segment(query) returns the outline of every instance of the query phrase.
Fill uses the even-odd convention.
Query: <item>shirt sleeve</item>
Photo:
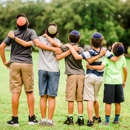
[[[13,38],[12,40],[11,38],[7,36],[3,41],[3,43],[4,43],[8,46],[13,42]]]
[[[111,53],[107,48],[105,56],[109,59],[112,57],[113,57],[112,51]]]
[[[87,51],[81,54],[83,59],[87,59],[91,58],[91,56],[89,52],[90,51]]]
[[[38,39],[38,37],[35,31],[32,29],[31,38],[32,42],[34,39]]]
[[[124,61],[123,62],[123,66],[121,67],[126,68],[127,64],[126,66],[126,60],[124,56],[123,57]]]
[[[67,48],[63,43],[60,47],[63,52],[65,52],[69,50],[68,46]]]

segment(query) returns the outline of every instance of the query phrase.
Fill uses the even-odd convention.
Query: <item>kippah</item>
[[[69,33],[77,36],[80,36],[80,33],[76,30],[74,30]]]
[[[122,55],[125,51],[123,46],[119,46],[116,51],[117,54],[115,55],[119,56]]]
[[[57,31],[57,27],[53,25],[50,25],[48,28],[48,32],[51,34],[55,34]]]
[[[92,38],[96,38],[99,39],[103,37],[103,35],[101,33],[97,32],[93,34],[92,37]]]
[[[17,20],[17,25],[21,26],[25,25],[27,21],[25,17],[19,17]]]

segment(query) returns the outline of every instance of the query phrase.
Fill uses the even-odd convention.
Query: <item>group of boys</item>
[[[102,47],[103,39],[103,35],[97,32],[92,35],[90,42],[93,48],[85,52],[82,48],[77,45],[80,40],[80,33],[75,30],[71,31],[68,38],[69,40],[69,44],[61,44],[60,40],[56,38],[58,31],[58,27],[54,24],[49,24],[46,30],[44,35],[38,37],[33,29],[28,28],[29,23],[27,18],[25,14],[21,13],[16,17],[16,21],[18,29],[13,31],[9,31],[8,37],[4,40],[0,46],[1,57],[4,65],[10,68],[10,90],[12,93],[12,119],[6,123],[9,125],[19,126],[18,117],[18,113],[19,99],[22,89],[22,85],[24,85],[24,89],[26,93],[27,97],[28,104],[29,110],[29,125],[37,124],[38,122],[34,113],[34,104],[33,83],[34,85],[33,72],[32,57],[31,55],[33,46],[37,46],[39,48],[38,71],[39,94],[40,96],[40,109],[42,120],[38,123],[41,125],[46,125],[51,126],[55,125],[53,118],[55,107],[56,102],[55,97],[57,96],[58,88],[60,73],[59,68],[58,61],[65,57],[65,74],[67,75],[66,86],[66,100],[68,103],[68,113],[67,120],[63,123],[69,125],[74,125],[73,119],[74,103],[76,99],[78,107],[78,118],[76,122],[79,126],[84,125],[83,108],[83,100],[87,102],[87,109],[88,117],[87,126],[93,126],[95,121],[101,122],[101,119],[99,111],[99,104],[97,99],[100,88],[103,80],[104,66],[106,66],[105,70],[105,79],[107,74],[109,75],[110,79],[105,81],[104,98],[103,100],[106,104],[105,122],[102,123],[108,126],[110,118],[110,111],[108,112],[111,106],[111,102],[116,104],[117,111],[115,111],[115,116],[114,123],[119,123],[120,107],[120,103],[124,101],[123,89],[122,84],[125,85],[126,80],[127,76],[126,63],[125,59],[122,55],[124,52],[123,44],[117,43],[113,46],[114,52],[110,52]],[[123,68],[124,75],[124,79],[123,84],[120,77],[116,82],[111,82],[111,75],[119,76],[122,77],[119,70]],[[4,49],[7,45],[11,45],[11,55],[9,63],[5,57]],[[85,59],[88,63],[86,73],[86,75],[82,63],[82,59]],[[115,67],[115,72],[106,67],[110,65],[110,67]],[[48,118],[46,117],[47,105],[48,100]],[[93,107],[95,111],[95,115],[93,118]],[[112,97],[108,92],[113,92]],[[113,76],[112,78],[116,79],[118,78]],[[119,67],[116,66],[120,63]],[[108,73],[106,70],[110,70]],[[105,59],[106,61],[102,60]]]

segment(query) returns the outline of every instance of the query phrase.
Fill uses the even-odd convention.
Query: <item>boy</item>
[[[106,103],[105,108],[105,122],[104,122],[101,124],[108,125],[109,125],[110,116],[111,112],[111,104],[114,103],[115,103],[115,117],[113,123],[115,124],[119,124],[119,120],[121,108],[121,102],[124,102],[124,98],[123,87],[125,87],[127,77],[126,60],[124,56],[122,56],[118,61],[114,62],[111,61],[106,58],[105,58],[100,66],[92,66],[90,65],[86,66],[90,69],[92,69],[101,70],[105,68],[104,77],[104,95],[103,102]],[[122,44],[123,43],[117,42],[112,45],[112,51],[117,57],[123,54],[124,52],[124,48]],[[123,70],[123,82],[122,79],[122,71],[120,70]]]
[[[86,71],[85,82],[83,98],[86,102],[87,100],[87,108],[88,118],[89,118],[87,122],[87,126],[92,127],[94,123],[94,121],[98,121],[98,123],[101,123],[101,118],[99,114],[99,104],[97,99],[98,95],[98,93],[100,89],[102,82],[103,71],[97,71],[89,69]],[[103,37],[101,33],[97,32],[92,35],[90,42],[91,43],[93,47],[92,49],[81,54],[77,54],[77,52],[68,44],[66,44],[67,48],[68,46],[70,50],[74,57],[78,60],[85,59],[87,60],[94,57],[98,57],[99,59],[92,63],[90,64],[93,65],[100,65],[103,59],[102,55],[100,55],[100,52],[102,48],[101,46],[103,42]],[[107,50],[106,51],[105,56],[110,59],[114,61],[118,59],[118,58],[113,56],[112,53]],[[95,111],[95,116],[93,117],[92,118],[93,110],[93,106]]]

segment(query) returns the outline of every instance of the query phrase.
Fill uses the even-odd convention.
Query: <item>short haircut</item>
[[[52,23],[53,24],[49,24],[46,30],[47,35],[51,37],[52,38],[56,37],[56,36],[58,32],[58,28],[56,24]]]
[[[29,24],[29,22],[25,14],[23,13],[19,13],[16,17],[16,23],[17,27],[21,30],[26,30]],[[17,19],[20,17],[22,17],[26,18],[26,22],[23,26],[19,26],[17,23]]]
[[[72,30],[74,31],[71,31],[69,35],[69,39],[71,43],[77,43],[78,42],[80,38],[80,33],[76,30]]]
[[[104,38],[102,34],[98,32],[97,32],[93,34],[91,38],[91,42],[93,46],[93,47],[98,48],[102,45],[102,42]]]
[[[112,50],[115,56],[119,56],[123,54],[125,51],[123,44],[119,42],[115,42],[117,43],[114,43]]]

